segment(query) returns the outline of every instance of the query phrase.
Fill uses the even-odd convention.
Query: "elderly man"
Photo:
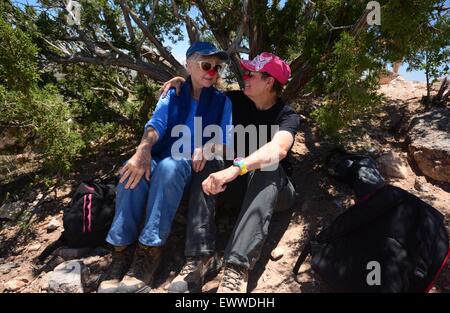
[[[245,71],[244,76],[245,86],[243,91],[233,91],[225,93],[232,100],[233,120],[235,127],[235,152],[236,158],[232,161],[215,160],[206,161],[193,175],[190,195],[185,254],[187,261],[179,274],[172,282],[168,292],[200,292],[204,279],[208,272],[217,271],[219,263],[215,251],[215,220],[216,198],[222,195],[228,202],[237,200],[240,212],[226,248],[224,258],[224,273],[217,292],[247,292],[248,272],[253,268],[261,253],[261,250],[268,233],[268,228],[273,212],[291,208],[295,198],[295,191],[289,177],[291,171],[287,156],[293,146],[295,134],[299,127],[299,117],[279,96],[290,75],[290,69],[288,64],[275,55],[265,52],[250,61],[241,61],[241,66]],[[256,127],[256,138],[252,136],[245,142],[244,149],[240,151],[239,142],[245,134],[237,132],[238,125]],[[165,85],[166,91],[180,82],[181,78],[176,78]],[[255,141],[259,144],[256,151],[252,151]],[[276,132],[271,133],[275,125]]]

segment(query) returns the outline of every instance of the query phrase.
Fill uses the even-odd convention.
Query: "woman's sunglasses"
[[[197,62],[200,66],[200,67],[203,71],[207,72],[212,70],[220,74],[222,73],[226,66],[224,63],[220,64],[217,64],[213,66],[210,62],[204,61],[197,61]]]
[[[254,72],[247,70],[245,72],[244,70],[243,76],[244,80],[247,79],[254,77],[256,72]],[[266,72],[258,72],[261,73],[262,78],[263,77],[272,77]]]

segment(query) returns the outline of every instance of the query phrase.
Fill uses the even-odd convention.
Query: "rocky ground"
[[[449,109],[440,109],[428,115],[419,101],[425,91],[424,83],[406,81],[399,77],[381,87],[380,92],[386,95],[386,100],[375,115],[365,120],[356,121],[345,147],[351,151],[368,151],[378,162],[383,174],[389,183],[409,191],[435,207],[445,216],[446,226],[450,228],[450,168],[450,135]],[[298,192],[296,204],[292,211],[280,213],[273,216],[267,241],[260,259],[249,278],[249,291],[254,292],[327,292],[326,287],[322,285],[311,269],[308,258],[301,268],[298,277],[292,276],[292,269],[307,236],[318,231],[328,224],[354,202],[352,190],[328,176],[323,162],[327,154],[329,146],[327,139],[322,137],[311,121],[303,116],[301,132],[296,136],[294,148],[294,179]],[[31,261],[51,242],[58,238],[62,230],[62,208],[68,204],[73,187],[86,175],[93,173],[89,169],[80,167],[80,172],[76,179],[64,185],[49,189],[43,188],[3,208],[9,212],[20,212],[21,218],[12,222],[1,222],[0,239],[0,292],[95,292],[100,276],[108,266],[110,259],[109,251],[104,249],[86,250],[59,249],[43,268],[35,267]],[[181,268],[183,261],[183,252],[186,211],[181,209],[175,220],[172,233],[165,248],[162,265],[155,282],[153,292],[165,292],[171,280]],[[440,276],[432,292],[450,292],[450,261]],[[219,223],[219,247],[223,249],[231,222],[221,215]],[[204,285],[203,292],[215,292],[221,275],[221,273]],[[58,277],[67,267],[71,269],[71,277]],[[96,161],[108,162],[108,158],[100,155]],[[125,159],[127,155],[123,154],[120,158]],[[427,116],[419,118],[422,113]]]

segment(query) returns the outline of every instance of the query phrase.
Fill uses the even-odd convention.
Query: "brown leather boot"
[[[226,264],[223,277],[220,283],[218,288],[217,293],[247,293],[248,277],[248,269],[231,264]]]
[[[112,261],[109,267],[98,288],[98,293],[115,293],[122,279],[126,273],[130,266],[132,261],[135,250],[135,244],[127,246],[114,246],[112,254]]]
[[[138,244],[132,264],[127,273],[120,283],[117,292],[122,293],[128,293],[149,292],[151,288],[150,286],[153,280],[154,274],[160,263],[161,259],[161,247],[145,246],[141,244]]]
[[[221,267],[221,262],[215,253],[214,255],[206,256],[189,257],[186,262],[182,269],[178,275],[171,283],[168,290],[169,293],[199,293],[202,291],[202,287],[206,277],[217,274]]]

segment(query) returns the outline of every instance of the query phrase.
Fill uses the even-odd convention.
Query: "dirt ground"
[[[267,240],[260,259],[249,277],[249,291],[265,293],[278,292],[296,293],[327,292],[326,287],[321,284],[310,267],[309,257],[302,266],[296,280],[292,274],[292,269],[308,234],[316,233],[326,226],[339,214],[355,202],[351,189],[327,175],[323,162],[328,152],[329,142],[319,134],[318,130],[309,119],[303,117],[301,131],[297,134],[293,152],[294,173],[293,177],[298,192],[296,204],[291,211],[275,214],[272,219]],[[64,259],[55,256],[46,269],[38,274],[30,261],[41,252],[47,244],[58,238],[62,230],[61,226],[52,232],[45,229],[53,217],[62,225],[62,208],[68,204],[73,187],[81,180],[92,176],[97,163],[114,164],[126,159],[129,155],[125,147],[117,162],[117,156],[100,153],[88,164],[79,165],[77,174],[67,184],[48,190],[43,186],[41,190],[29,194],[22,208],[21,222],[0,222],[0,292],[44,292],[49,271]],[[392,179],[386,177],[388,182],[411,192],[436,208],[445,216],[446,225],[450,229],[450,186],[431,181],[423,176],[408,156],[405,135],[409,117],[424,110],[418,101],[425,92],[423,83],[395,80],[389,84],[382,86],[380,90],[388,98],[376,114],[369,119],[356,122],[346,145],[350,151],[368,151],[375,157],[393,150],[404,156],[411,168],[410,175],[405,179]],[[177,213],[171,235],[164,250],[163,262],[154,283],[153,292],[164,292],[183,264],[183,251],[186,213],[184,209]],[[86,269],[85,292],[95,292],[100,274],[107,268],[111,255],[104,250],[98,250],[83,258]],[[448,262],[431,292],[450,293],[450,262]],[[220,216],[218,240],[218,246],[223,250],[230,225],[227,216]],[[205,284],[203,292],[215,292],[221,276],[220,274]]]

